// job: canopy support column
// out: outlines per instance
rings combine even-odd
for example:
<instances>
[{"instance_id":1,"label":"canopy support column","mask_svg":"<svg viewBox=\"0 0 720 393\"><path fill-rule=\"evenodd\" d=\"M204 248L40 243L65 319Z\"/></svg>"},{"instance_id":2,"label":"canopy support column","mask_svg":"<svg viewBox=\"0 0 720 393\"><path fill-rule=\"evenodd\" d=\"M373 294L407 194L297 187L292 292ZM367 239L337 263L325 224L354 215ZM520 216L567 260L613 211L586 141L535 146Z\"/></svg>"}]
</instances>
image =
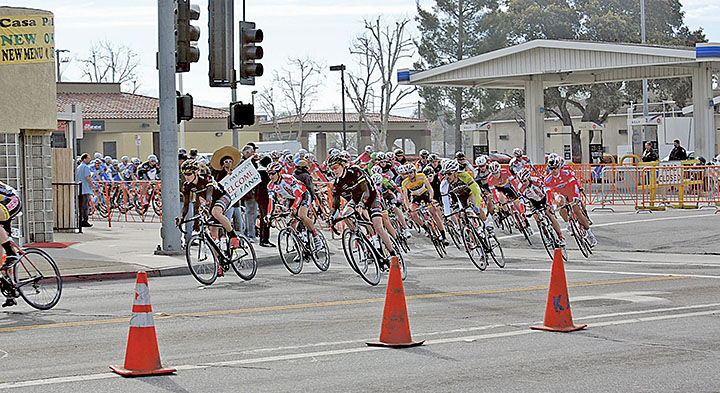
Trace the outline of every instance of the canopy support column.
<instances>
[{"instance_id":1,"label":"canopy support column","mask_svg":"<svg viewBox=\"0 0 720 393\"><path fill-rule=\"evenodd\" d=\"M714 111L714 106L711 102L713 98L712 91L712 75L710 67L704 63L700 63L698 67L693 70L692 79L693 115L695 138L694 138L696 157L702 156L709 160L715 156ZM681 141L681 145L689 144L689 141ZM683 146L690 150L691 146Z\"/></svg>"},{"instance_id":2,"label":"canopy support column","mask_svg":"<svg viewBox=\"0 0 720 393\"><path fill-rule=\"evenodd\" d=\"M525 82L524 92L525 102L525 129L526 153L534 163L544 163L545 159L544 114L544 91L542 77L538 75L532 75L530 80Z\"/></svg>"}]
</instances>

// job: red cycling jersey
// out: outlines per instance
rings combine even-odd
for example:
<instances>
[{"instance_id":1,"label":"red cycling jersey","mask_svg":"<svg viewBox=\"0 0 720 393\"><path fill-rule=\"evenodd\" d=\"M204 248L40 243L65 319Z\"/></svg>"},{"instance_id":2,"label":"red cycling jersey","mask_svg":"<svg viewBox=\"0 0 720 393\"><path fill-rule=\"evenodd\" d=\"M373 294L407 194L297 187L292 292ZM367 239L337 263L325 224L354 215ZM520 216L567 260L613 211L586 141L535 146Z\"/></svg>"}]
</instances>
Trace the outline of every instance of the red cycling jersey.
<instances>
[{"instance_id":1,"label":"red cycling jersey","mask_svg":"<svg viewBox=\"0 0 720 393\"><path fill-rule=\"evenodd\" d=\"M501 168L500 173L498 174L491 174L488 178L488 184L490 188L498 187L502 188L509 187L513 186L511 180L515 179L512 174L505 168Z\"/></svg>"},{"instance_id":2,"label":"red cycling jersey","mask_svg":"<svg viewBox=\"0 0 720 393\"><path fill-rule=\"evenodd\" d=\"M552 191L556 192L566 197L570 201L576 198L580 198L580 186L576 179L572 170L562 168L559 172L557 176L555 176L551 173L547 175L544 181L545 184L548 189L547 192L548 200L550 200Z\"/></svg>"},{"instance_id":3,"label":"red cycling jersey","mask_svg":"<svg viewBox=\"0 0 720 393\"><path fill-rule=\"evenodd\" d=\"M294 209L298 207L302 200L303 195L307 190L306 188L298 179L291 175L282 174L279 183L270 182L267 187L270 195L268 209L268 215L272 214L274 195L278 195L288 200L293 200L292 208Z\"/></svg>"}]
</instances>

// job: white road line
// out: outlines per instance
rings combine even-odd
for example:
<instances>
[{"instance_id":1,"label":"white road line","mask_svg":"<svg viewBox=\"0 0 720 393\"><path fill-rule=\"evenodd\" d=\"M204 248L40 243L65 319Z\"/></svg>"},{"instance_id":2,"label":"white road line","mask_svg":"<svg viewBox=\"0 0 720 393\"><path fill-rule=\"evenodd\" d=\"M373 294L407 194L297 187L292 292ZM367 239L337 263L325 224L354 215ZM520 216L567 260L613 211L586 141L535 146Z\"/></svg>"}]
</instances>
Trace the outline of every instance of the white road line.
<instances>
[{"instance_id":1,"label":"white road line","mask_svg":"<svg viewBox=\"0 0 720 393\"><path fill-rule=\"evenodd\" d=\"M356 347L351 348L272 356L257 358L207 363L195 365L184 365L175 367L179 371L203 369L213 367L231 366L253 364L327 356L339 355L384 350L378 347ZM49 385L115 378L121 378L115 373L101 373L99 374L92 374L4 383L0 383L0 389L7 389L34 386ZM641 317L593 323L589 328L664 320L686 318L716 314L720 314L720 309L677 314ZM460 342L473 342L479 340L509 337L541 332L524 328L523 329L504 332L430 340L426 341L426 345L435 345ZM605 315L631 315L641 313L661 312L666 310L670 311L684 309L710 307L718 304L707 304L663 309L636 311ZM599 318L603 315L585 317L582 319ZM532 324L523 324L528 326Z\"/></svg>"},{"instance_id":2,"label":"white road line","mask_svg":"<svg viewBox=\"0 0 720 393\"><path fill-rule=\"evenodd\" d=\"M602 270L571 269L565 269L566 272L583 273L615 274L620 275L630 275L653 276L673 276L695 278L707 278L720 279L720 276L716 275L710 275L688 274L680 272L667 272L659 273L637 272L608 271ZM518 271L541 272L550 272L550 269L532 268L511 268L507 267L502 270Z\"/></svg>"}]
</instances>

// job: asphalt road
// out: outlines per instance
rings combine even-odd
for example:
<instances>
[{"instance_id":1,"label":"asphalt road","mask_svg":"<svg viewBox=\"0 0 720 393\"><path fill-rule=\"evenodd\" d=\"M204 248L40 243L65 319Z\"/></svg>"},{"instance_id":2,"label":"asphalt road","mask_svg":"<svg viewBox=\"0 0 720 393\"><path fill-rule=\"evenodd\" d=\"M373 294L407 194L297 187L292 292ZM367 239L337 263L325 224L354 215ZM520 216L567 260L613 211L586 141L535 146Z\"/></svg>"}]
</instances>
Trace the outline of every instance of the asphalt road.
<instances>
[{"instance_id":1,"label":"asphalt road","mask_svg":"<svg viewBox=\"0 0 720 393\"><path fill-rule=\"evenodd\" d=\"M539 245L528 246L517 235L502 238L508 260L505 270L492 266L480 273L462 253L451 248L451 256L441 260L419 238L407 259L409 275L404 283L413 338L427 340L424 346L401 350L367 347L364 342L378 340L386 283L372 288L352 273L341 255L334 256L330 270L322 274L310 265L299 275L291 276L282 265L262 266L255 279L246 283L231 274L204 288L188 276L152 278L149 286L163 365L177 367L177 375L126 379L109 373L108 364L123 364L134 285L132 280L69 283L65 286L60 304L50 311L36 311L23 304L0 312L0 390L22 391L185 392L212 391L346 391L509 392L578 390L583 391L720 391L719 363L720 345L720 236L716 233L720 217L710 210L649 213L593 213L599 243L595 254L586 260L574 249L565 265L574 321L588 324L588 329L566 334L533 331L528 327L543 320L551 262Z\"/></svg>"}]
</instances>

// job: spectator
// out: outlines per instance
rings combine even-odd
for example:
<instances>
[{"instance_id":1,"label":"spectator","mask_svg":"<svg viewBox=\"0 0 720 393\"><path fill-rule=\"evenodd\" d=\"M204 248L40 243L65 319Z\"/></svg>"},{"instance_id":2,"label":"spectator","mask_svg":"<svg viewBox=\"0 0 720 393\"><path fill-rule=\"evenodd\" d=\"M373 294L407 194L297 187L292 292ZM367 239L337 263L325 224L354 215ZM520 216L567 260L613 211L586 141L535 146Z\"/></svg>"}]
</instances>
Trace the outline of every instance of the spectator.
<instances>
[{"instance_id":1,"label":"spectator","mask_svg":"<svg viewBox=\"0 0 720 393\"><path fill-rule=\"evenodd\" d=\"M680 141L678 139L674 140L674 147L669 156L669 161L687 160L687 154L685 149L680 145Z\"/></svg>"},{"instance_id":2,"label":"spectator","mask_svg":"<svg viewBox=\"0 0 720 393\"><path fill-rule=\"evenodd\" d=\"M242 201L245 207L245 233L251 243L257 242L256 231L256 222L258 215L258 209L257 194L259 185L258 185L242 197L241 201ZM245 145L242 150L243 160L251 160L252 164L257 168L258 166L257 161L254 157L255 151L251 145Z\"/></svg>"},{"instance_id":3,"label":"spectator","mask_svg":"<svg viewBox=\"0 0 720 393\"><path fill-rule=\"evenodd\" d=\"M215 152L211 160L211 168L215 170L214 178L218 183L232 172L233 170L241 160L241 154L238 150L231 146L224 146ZM242 212L240 206L240 201L238 201L227 209L225 214L233 227L234 230L242 233L243 225L243 221Z\"/></svg>"},{"instance_id":4,"label":"spectator","mask_svg":"<svg viewBox=\"0 0 720 393\"><path fill-rule=\"evenodd\" d=\"M92 224L88 222L89 218L89 203L95 187L91 179L91 170L89 165L90 161L90 157L88 153L83 153L81 157L81 163L77 168L77 181L81 183L80 202L80 227L92 227Z\"/></svg>"},{"instance_id":5,"label":"spectator","mask_svg":"<svg viewBox=\"0 0 720 393\"><path fill-rule=\"evenodd\" d=\"M259 209L260 218L259 223L260 226L259 231L259 245L263 247L274 247L276 246L269 241L270 237L270 226L264 219L267 213L269 201L267 186L269 184L270 180L266 170L267 166L272 163L272 158L268 156L265 156L259 160L259 165L258 170L261 177L261 183L256 189L256 199Z\"/></svg>"},{"instance_id":6,"label":"spectator","mask_svg":"<svg viewBox=\"0 0 720 393\"><path fill-rule=\"evenodd\" d=\"M198 150L194 148L192 149L190 149L190 151L188 155L190 159L197 160L198 156Z\"/></svg>"},{"instance_id":7,"label":"spectator","mask_svg":"<svg viewBox=\"0 0 720 393\"><path fill-rule=\"evenodd\" d=\"M643 153L642 160L644 162L650 162L657 161L658 159L658 155L653 148L652 143L648 142L646 142L645 147L645 149Z\"/></svg>"},{"instance_id":8,"label":"spectator","mask_svg":"<svg viewBox=\"0 0 720 393\"><path fill-rule=\"evenodd\" d=\"M193 227L193 223L194 222L190 221L185 224L185 247L187 247L192 236ZM178 158L179 168L181 168L183 163L189 159L185 153L184 149L180 149L178 154ZM188 207L188 214L182 219L188 219L194 215L194 203L190 203ZM181 191L185 180L181 170L179 173L179 186ZM180 191L180 201L182 205L184 201L184 194Z\"/></svg>"}]
</instances>

